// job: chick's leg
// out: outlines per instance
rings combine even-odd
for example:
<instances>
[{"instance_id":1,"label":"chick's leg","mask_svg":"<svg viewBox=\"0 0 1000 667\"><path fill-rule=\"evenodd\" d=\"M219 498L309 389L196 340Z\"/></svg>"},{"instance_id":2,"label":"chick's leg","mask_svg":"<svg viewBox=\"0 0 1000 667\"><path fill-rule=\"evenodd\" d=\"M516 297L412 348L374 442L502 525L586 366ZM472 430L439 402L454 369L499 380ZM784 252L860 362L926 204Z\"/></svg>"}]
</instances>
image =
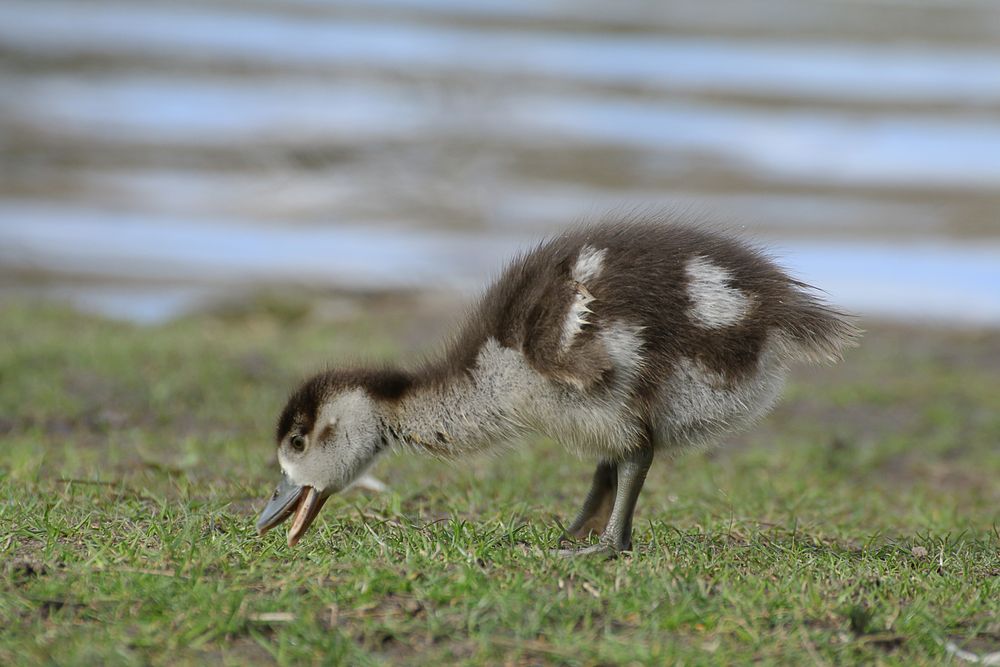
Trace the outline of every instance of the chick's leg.
<instances>
[{"instance_id":1,"label":"chick's leg","mask_svg":"<svg viewBox=\"0 0 1000 667\"><path fill-rule=\"evenodd\" d=\"M617 464L612 462L602 462L597 465L593 478L591 488L576 518L571 525L567 528L562 540L579 539L584 539L593 534L603 534L613 508L615 492L617 485Z\"/></svg>"},{"instance_id":2,"label":"chick's leg","mask_svg":"<svg viewBox=\"0 0 1000 667\"><path fill-rule=\"evenodd\" d=\"M613 508L599 543L580 549L559 550L559 555L566 556L589 555L601 555L607 557L615 557L618 553L631 549L632 520L637 500L653 458L653 449L651 443L647 441L642 447L635 450L625 459L617 464L617 483L615 491Z\"/></svg>"},{"instance_id":3,"label":"chick's leg","mask_svg":"<svg viewBox=\"0 0 1000 667\"><path fill-rule=\"evenodd\" d=\"M647 473L653 459L653 448L648 444L619 465L617 491L613 510L601 541L610 544L618 551L630 550L632 546L632 524L635 507L646 478Z\"/></svg>"}]
</instances>

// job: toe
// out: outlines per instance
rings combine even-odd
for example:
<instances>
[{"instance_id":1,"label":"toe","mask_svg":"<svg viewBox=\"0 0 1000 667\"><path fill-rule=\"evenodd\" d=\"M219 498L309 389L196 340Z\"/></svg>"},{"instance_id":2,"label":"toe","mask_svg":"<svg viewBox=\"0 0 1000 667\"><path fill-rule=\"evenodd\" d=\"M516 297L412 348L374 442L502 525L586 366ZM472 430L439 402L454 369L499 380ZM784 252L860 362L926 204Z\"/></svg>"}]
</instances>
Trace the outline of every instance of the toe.
<instances>
[{"instance_id":1,"label":"toe","mask_svg":"<svg viewBox=\"0 0 1000 667\"><path fill-rule=\"evenodd\" d=\"M619 551L612 545L606 543L600 542L593 545L572 549L561 549L556 551L557 555L563 558L591 557L598 558L611 559L615 558L619 555Z\"/></svg>"}]
</instances>

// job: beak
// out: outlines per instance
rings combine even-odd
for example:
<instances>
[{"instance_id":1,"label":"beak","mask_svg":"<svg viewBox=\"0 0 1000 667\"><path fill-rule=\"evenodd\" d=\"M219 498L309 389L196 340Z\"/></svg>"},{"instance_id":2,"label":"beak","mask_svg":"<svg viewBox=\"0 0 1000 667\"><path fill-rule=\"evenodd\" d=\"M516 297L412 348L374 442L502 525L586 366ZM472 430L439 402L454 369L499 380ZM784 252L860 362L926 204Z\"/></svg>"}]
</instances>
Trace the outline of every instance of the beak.
<instances>
[{"instance_id":1,"label":"beak","mask_svg":"<svg viewBox=\"0 0 1000 667\"><path fill-rule=\"evenodd\" d=\"M259 534L263 535L270 529L280 524L294 513L295 517L287 537L288 545L294 546L314 520L328 496L319 494L313 487L295 485L285 475L258 519L256 526Z\"/></svg>"}]
</instances>

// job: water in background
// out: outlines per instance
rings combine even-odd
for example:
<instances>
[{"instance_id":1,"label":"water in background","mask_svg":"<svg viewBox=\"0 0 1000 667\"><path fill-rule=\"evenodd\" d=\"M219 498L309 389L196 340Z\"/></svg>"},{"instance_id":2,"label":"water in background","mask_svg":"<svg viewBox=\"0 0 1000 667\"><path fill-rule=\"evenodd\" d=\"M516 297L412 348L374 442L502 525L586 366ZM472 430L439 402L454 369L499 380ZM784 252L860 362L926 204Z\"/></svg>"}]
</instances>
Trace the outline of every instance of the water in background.
<instances>
[{"instance_id":1,"label":"water in background","mask_svg":"<svg viewBox=\"0 0 1000 667\"><path fill-rule=\"evenodd\" d=\"M0 6L0 290L65 298L91 309L145 322L165 319L226 291L270 284L301 284L342 289L475 288L514 250L570 222L616 210L680 210L718 219L774 246L781 262L845 306L881 316L1000 323L1000 5L989 0L654 0L611 3L581 0L366 0L215 0L155 2L5 0Z\"/></svg>"}]
</instances>

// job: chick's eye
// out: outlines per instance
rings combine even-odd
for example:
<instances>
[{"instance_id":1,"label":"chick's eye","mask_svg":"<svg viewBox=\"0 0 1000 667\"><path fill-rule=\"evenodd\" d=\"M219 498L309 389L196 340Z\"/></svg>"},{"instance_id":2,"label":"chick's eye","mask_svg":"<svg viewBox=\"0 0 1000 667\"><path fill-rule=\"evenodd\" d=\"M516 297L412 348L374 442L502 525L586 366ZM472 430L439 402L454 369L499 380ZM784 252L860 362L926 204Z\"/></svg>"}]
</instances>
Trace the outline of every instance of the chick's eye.
<instances>
[{"instance_id":1,"label":"chick's eye","mask_svg":"<svg viewBox=\"0 0 1000 667\"><path fill-rule=\"evenodd\" d=\"M289 446L294 450L298 452L302 452L305 448L306 443L305 438L301 435L294 435L289 441Z\"/></svg>"}]
</instances>

